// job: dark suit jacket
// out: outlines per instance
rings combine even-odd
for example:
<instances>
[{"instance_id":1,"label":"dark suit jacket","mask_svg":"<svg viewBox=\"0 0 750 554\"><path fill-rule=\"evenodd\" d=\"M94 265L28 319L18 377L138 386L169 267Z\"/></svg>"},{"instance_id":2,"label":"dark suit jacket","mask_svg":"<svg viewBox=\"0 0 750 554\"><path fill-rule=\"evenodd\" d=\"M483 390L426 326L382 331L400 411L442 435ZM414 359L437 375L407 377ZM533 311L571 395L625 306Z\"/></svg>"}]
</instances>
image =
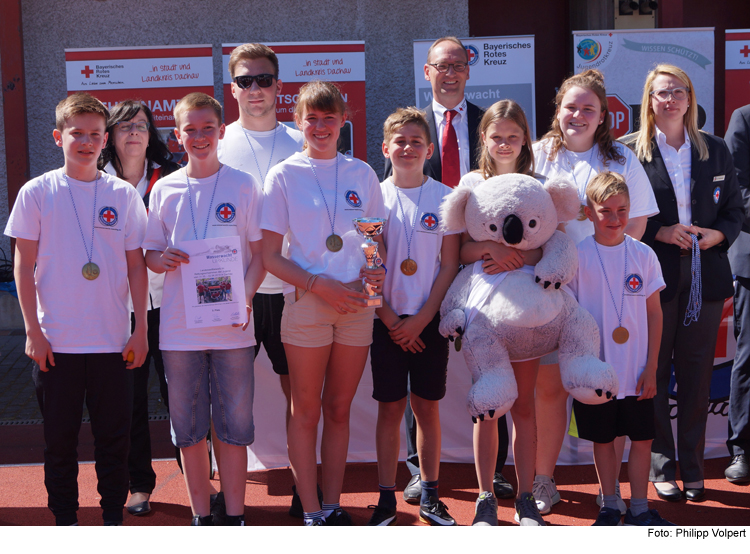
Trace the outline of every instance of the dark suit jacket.
<instances>
[{"instance_id":1,"label":"dark suit jacket","mask_svg":"<svg viewBox=\"0 0 750 554\"><path fill-rule=\"evenodd\" d=\"M430 138L435 147L432 157L425 161L424 170L424 174L442 183L442 172L440 151L434 115L431 102L424 110L430 129ZM483 109L467 101L467 114L470 150L470 170L478 169L476 150L480 141L477 132L479 124L484 113ZM384 168L383 179L388 178L392 172L392 167L390 159L386 159Z\"/></svg>"},{"instance_id":2,"label":"dark suit jacket","mask_svg":"<svg viewBox=\"0 0 750 554\"><path fill-rule=\"evenodd\" d=\"M691 175L692 223L697 226L721 231L727 240L707 250L701 250L701 267L703 298L710 301L723 300L733 295L733 279L727 255L727 251L738 235L744 218L741 195L729 150L721 138L701 132L708 146L709 158L703 162L698 159L697 150L692 149ZM643 164L652 186L660 213L648 219L646 230L641 240L656 251L667 287L661 293L661 302L668 302L674 298L680 275L680 250L678 246L656 241L654 236L662 226L669 226L679 223L678 209L673 186L660 151L654 138L652 161ZM631 135L622 141L631 146L634 142ZM717 188L719 193L718 203L714 200ZM722 176L724 180L713 180Z\"/></svg>"},{"instance_id":3,"label":"dark suit jacket","mask_svg":"<svg viewBox=\"0 0 750 554\"><path fill-rule=\"evenodd\" d=\"M750 278L750 104L733 111L725 137L726 143L732 155L745 210L745 220L740 234L729 250L729 258L732 269L735 274L742 277Z\"/></svg>"}]
</instances>

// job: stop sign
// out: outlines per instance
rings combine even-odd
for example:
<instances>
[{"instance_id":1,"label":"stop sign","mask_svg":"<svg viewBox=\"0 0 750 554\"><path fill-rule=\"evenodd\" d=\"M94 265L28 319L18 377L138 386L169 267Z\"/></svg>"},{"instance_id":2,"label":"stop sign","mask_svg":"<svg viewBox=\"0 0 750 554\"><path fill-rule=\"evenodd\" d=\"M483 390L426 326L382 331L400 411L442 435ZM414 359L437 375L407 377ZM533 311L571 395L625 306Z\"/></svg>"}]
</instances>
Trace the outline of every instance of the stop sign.
<instances>
[{"instance_id":1,"label":"stop sign","mask_svg":"<svg viewBox=\"0 0 750 554\"><path fill-rule=\"evenodd\" d=\"M632 128L632 108L618 96L614 94L609 94L607 98L610 115L610 128L612 129L614 137L618 138L631 132Z\"/></svg>"}]
</instances>

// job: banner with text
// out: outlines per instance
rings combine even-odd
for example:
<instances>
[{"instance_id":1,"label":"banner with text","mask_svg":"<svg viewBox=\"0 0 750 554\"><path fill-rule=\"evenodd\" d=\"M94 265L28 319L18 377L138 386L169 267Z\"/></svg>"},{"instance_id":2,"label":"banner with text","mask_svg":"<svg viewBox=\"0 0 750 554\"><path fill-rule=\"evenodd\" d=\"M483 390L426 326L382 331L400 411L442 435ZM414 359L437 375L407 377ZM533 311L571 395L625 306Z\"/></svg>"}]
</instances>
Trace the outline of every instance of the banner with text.
<instances>
[{"instance_id":1,"label":"banner with text","mask_svg":"<svg viewBox=\"0 0 750 554\"><path fill-rule=\"evenodd\" d=\"M366 161L367 157L365 77L365 43L361 41L345 42L271 43L264 43L275 52L279 60L279 78L282 82L282 91L277 98L276 111L278 121L294 126L294 109L300 87L309 81L316 80L331 81L338 85L348 106L349 118L342 131L342 152ZM239 119L239 108L231 92L231 77L228 70L228 64L231 53L238 44L222 44L225 123L231 123Z\"/></svg>"},{"instance_id":2,"label":"banner with text","mask_svg":"<svg viewBox=\"0 0 750 554\"><path fill-rule=\"evenodd\" d=\"M483 37L460 38L467 51L470 75L465 88L465 96L468 101L485 109L501 99L513 99L524 109L533 135L536 127L534 64L534 35L527 36ZM424 67L427 60L427 53L433 40L417 40L413 42L416 107L424 108L432 102L433 96L429 81L425 77Z\"/></svg>"},{"instance_id":3,"label":"banner with text","mask_svg":"<svg viewBox=\"0 0 750 554\"><path fill-rule=\"evenodd\" d=\"M734 110L750 103L750 29L742 30L726 30L725 47L726 56L725 61L725 129Z\"/></svg>"},{"instance_id":4,"label":"banner with text","mask_svg":"<svg viewBox=\"0 0 750 554\"><path fill-rule=\"evenodd\" d=\"M703 130L714 133L714 28L667 29L662 28L653 30L629 30L573 31L573 51L575 74L590 69L598 69L604 74L611 116L611 124L615 136L619 137L637 130L644 83L648 72L658 63L668 63L678 66L689 75L694 85L699 107L699 122Z\"/></svg>"},{"instance_id":5,"label":"banner with text","mask_svg":"<svg viewBox=\"0 0 750 554\"><path fill-rule=\"evenodd\" d=\"M212 48L211 44L203 45L65 49L67 88L69 95L78 92L88 92L100 100L110 109L120 101L131 99L139 100L151 109L155 123L174 155L175 161L181 162L184 155L173 134L174 123L173 110L175 105L182 97L191 92L202 92L214 96Z\"/></svg>"}]
</instances>

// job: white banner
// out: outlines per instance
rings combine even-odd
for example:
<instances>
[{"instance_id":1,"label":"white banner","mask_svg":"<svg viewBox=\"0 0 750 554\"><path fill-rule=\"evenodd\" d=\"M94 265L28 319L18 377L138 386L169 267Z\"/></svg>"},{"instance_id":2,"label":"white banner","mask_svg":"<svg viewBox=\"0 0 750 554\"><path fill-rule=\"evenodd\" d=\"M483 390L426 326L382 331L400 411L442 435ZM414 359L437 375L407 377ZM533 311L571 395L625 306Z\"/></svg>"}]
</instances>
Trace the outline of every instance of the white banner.
<instances>
[{"instance_id":1,"label":"white banner","mask_svg":"<svg viewBox=\"0 0 750 554\"><path fill-rule=\"evenodd\" d=\"M573 51L575 74L590 69L598 69L604 74L608 96L612 105L612 125L616 138L635 130L635 121L639 113L645 79L649 71L659 63L673 64L684 70L692 80L699 105L699 120L705 120L702 129L713 134L714 128L714 28L660 29L650 30L573 31Z\"/></svg>"},{"instance_id":2,"label":"white banner","mask_svg":"<svg viewBox=\"0 0 750 554\"><path fill-rule=\"evenodd\" d=\"M526 36L494 37L473 37L460 39L467 50L470 74L465 89L465 95L468 101L483 108L487 108L499 100L512 99L522 106L526 114L533 138L536 127L534 64L534 35ZM416 107L425 108L432 100L432 91L429 81L425 80L424 65L427 60L427 52L433 40L418 40L413 42Z\"/></svg>"}]
</instances>

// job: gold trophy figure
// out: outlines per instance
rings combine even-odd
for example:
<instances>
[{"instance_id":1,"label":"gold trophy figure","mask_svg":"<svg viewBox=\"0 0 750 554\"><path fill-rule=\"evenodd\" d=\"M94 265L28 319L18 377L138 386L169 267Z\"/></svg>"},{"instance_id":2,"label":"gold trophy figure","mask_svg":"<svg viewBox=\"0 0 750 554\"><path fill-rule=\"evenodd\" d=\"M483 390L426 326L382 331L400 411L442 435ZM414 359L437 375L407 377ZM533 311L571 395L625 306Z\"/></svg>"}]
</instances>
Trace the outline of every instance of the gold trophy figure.
<instances>
[{"instance_id":1,"label":"gold trophy figure","mask_svg":"<svg viewBox=\"0 0 750 554\"><path fill-rule=\"evenodd\" d=\"M369 269L377 269L383 263L378 253L378 245L372 238L379 235L383 232L386 218L355 218L353 221L354 226L359 234L365 237L365 242L361 245L366 258L366 267ZM367 302L367 306L382 307L382 296L375 293L371 285L365 282L363 277L363 289L369 294L369 298Z\"/></svg>"}]
</instances>

